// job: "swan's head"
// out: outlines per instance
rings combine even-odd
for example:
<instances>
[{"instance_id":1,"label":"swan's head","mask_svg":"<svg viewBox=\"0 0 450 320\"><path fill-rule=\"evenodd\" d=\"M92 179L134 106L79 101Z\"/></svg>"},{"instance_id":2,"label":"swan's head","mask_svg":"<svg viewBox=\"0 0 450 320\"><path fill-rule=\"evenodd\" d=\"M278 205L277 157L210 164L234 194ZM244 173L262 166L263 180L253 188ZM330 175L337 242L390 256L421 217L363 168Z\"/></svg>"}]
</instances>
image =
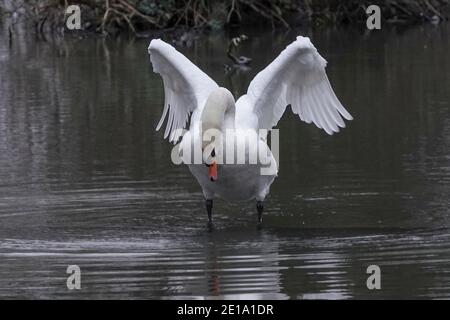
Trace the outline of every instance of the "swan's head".
<instances>
[{"instance_id":1,"label":"swan's head","mask_svg":"<svg viewBox=\"0 0 450 320\"><path fill-rule=\"evenodd\" d=\"M222 144L222 136L225 130L234 128L235 108L235 101L231 92L224 88L220 87L210 93L205 103L201 116L202 153L204 162L208 169L208 176L211 181L217 181L217 156L219 152L221 156Z\"/></svg>"}]
</instances>

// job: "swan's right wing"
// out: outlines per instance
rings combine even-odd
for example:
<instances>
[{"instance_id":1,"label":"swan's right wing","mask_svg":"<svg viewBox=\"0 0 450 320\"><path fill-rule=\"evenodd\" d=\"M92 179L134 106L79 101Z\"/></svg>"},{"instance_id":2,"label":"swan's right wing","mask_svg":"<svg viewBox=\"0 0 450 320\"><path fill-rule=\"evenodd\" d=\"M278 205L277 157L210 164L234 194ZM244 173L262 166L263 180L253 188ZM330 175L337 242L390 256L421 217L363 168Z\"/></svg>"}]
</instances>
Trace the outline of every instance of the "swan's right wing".
<instances>
[{"instance_id":1,"label":"swan's right wing","mask_svg":"<svg viewBox=\"0 0 450 320\"><path fill-rule=\"evenodd\" d=\"M219 86L207 75L182 54L170 45L159 39L153 39L150 44L148 50L153 67L153 71L160 74L164 82L165 100L163 114L155 130L159 130L167 115L168 117L164 138L169 137L169 142L176 142L181 135L178 129L183 129L186 125L189 119L190 114L197 108L202 108L207 98L211 91Z\"/></svg>"}]
</instances>

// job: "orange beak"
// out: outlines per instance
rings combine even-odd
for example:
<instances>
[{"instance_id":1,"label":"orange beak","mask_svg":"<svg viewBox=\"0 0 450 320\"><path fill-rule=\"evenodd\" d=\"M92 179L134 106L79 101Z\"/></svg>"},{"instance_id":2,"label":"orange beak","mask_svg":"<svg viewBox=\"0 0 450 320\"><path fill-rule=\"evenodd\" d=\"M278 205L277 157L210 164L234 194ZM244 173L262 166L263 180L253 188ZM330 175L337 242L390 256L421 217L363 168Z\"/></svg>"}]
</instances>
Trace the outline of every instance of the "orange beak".
<instances>
[{"instance_id":1,"label":"orange beak","mask_svg":"<svg viewBox=\"0 0 450 320\"><path fill-rule=\"evenodd\" d=\"M209 179L213 182L217 180L218 174L217 176L218 171L217 169L217 165L215 161L214 160L208 168L208 175Z\"/></svg>"}]
</instances>

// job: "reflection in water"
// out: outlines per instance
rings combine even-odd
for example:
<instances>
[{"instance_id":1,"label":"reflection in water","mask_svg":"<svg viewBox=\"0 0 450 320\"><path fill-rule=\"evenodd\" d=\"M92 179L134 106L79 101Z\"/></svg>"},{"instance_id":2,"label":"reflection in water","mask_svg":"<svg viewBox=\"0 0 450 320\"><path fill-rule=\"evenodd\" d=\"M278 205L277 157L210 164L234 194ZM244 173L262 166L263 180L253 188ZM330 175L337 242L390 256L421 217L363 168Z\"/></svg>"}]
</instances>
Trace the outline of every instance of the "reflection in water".
<instances>
[{"instance_id":1,"label":"reflection in water","mask_svg":"<svg viewBox=\"0 0 450 320\"><path fill-rule=\"evenodd\" d=\"M249 38L239 50L253 58L251 72L226 74L222 67L226 62L223 34L213 34L181 50L220 84L229 88L236 96L242 94L255 74L278 54L299 33L311 36L317 48L329 62L328 74L338 96L355 118L343 132L330 138L315 127L302 123L288 111L280 123L280 173L272 188L266 207L265 229L256 231L254 204L215 204L216 232L207 233L200 189L185 167L170 164L170 146L154 128L160 116L163 99L162 83L157 75L152 73L146 50L149 40L83 40L36 42L27 34L18 32L10 47L2 33L0 45L0 298L265 298L335 298L450 297L448 270L450 266L449 198L450 188L450 94L448 90L450 65L445 53L450 49L449 25L442 25L404 30L391 30L363 35L354 30L298 31L286 33L248 31ZM74 293L66 289L66 267L77 263L82 269L82 290ZM366 289L366 267L371 264L381 265L383 290L375 292Z\"/></svg>"}]
</instances>

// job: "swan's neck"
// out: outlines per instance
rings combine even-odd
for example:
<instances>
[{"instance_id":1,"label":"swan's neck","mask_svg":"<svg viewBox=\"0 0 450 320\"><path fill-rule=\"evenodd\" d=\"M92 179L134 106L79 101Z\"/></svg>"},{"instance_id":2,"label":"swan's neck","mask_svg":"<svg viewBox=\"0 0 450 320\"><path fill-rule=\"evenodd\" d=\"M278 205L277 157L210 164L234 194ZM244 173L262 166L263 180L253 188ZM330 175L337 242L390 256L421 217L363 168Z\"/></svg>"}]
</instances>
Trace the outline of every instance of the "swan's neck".
<instances>
[{"instance_id":1,"label":"swan's neck","mask_svg":"<svg viewBox=\"0 0 450 320\"><path fill-rule=\"evenodd\" d=\"M215 129L220 131L224 134L225 129L233 129L235 121L235 101L231 93L227 89L223 88L218 88L211 93L207 99L201 117L202 132L205 132L210 129Z\"/></svg>"}]
</instances>

